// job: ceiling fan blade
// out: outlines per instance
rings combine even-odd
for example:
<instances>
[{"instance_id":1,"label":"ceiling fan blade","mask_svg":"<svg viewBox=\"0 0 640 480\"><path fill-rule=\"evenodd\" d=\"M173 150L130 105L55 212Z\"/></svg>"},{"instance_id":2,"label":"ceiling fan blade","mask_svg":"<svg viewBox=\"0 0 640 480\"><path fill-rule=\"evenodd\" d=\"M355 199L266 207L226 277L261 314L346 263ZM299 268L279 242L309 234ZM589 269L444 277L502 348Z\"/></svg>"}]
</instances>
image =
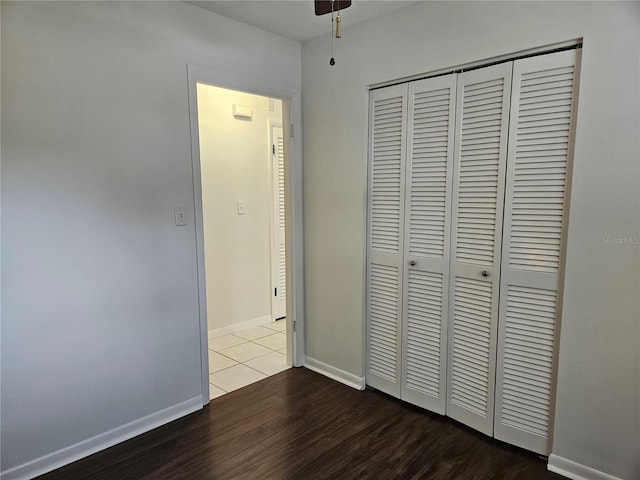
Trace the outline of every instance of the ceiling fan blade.
<instances>
[{"instance_id":1,"label":"ceiling fan blade","mask_svg":"<svg viewBox=\"0 0 640 480\"><path fill-rule=\"evenodd\" d=\"M339 10L343 10L351 5L352 1L350 0L336 0L333 2L330 0L314 0L315 8L315 15L319 16L324 14L331 13L332 9L332 2L333 4L333 11L336 12Z\"/></svg>"}]
</instances>

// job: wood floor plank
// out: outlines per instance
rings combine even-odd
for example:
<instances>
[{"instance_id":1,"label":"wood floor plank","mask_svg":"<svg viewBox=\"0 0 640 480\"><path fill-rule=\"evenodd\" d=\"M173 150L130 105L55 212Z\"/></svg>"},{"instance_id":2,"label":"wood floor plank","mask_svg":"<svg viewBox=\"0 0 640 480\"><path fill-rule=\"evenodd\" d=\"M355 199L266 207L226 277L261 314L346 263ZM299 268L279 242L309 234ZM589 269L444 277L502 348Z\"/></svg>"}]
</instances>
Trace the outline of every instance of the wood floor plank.
<instances>
[{"instance_id":1,"label":"wood floor plank","mask_svg":"<svg viewBox=\"0 0 640 480\"><path fill-rule=\"evenodd\" d=\"M401 479L554 480L563 478L546 470L546 463L535 455L491 439L444 417L430 413L375 391L360 392L303 368L289 370L212 400L209 406L198 412L40 477L39 480L142 480L183 479L248 480Z\"/></svg>"}]
</instances>

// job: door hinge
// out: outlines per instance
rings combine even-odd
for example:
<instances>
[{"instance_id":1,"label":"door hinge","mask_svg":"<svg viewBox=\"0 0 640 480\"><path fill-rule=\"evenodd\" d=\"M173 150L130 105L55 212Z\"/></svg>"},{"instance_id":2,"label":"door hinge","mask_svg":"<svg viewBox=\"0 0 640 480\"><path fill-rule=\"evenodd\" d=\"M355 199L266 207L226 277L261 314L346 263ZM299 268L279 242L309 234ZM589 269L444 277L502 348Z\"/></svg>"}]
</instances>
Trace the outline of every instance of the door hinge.
<instances>
[{"instance_id":1,"label":"door hinge","mask_svg":"<svg viewBox=\"0 0 640 480\"><path fill-rule=\"evenodd\" d=\"M275 149L275 145L272 145L272 154L275 154L276 153Z\"/></svg>"},{"instance_id":2,"label":"door hinge","mask_svg":"<svg viewBox=\"0 0 640 480\"><path fill-rule=\"evenodd\" d=\"M297 323L294 319L293 324L293 330L295 333L296 329L296 323Z\"/></svg>"},{"instance_id":3,"label":"door hinge","mask_svg":"<svg viewBox=\"0 0 640 480\"><path fill-rule=\"evenodd\" d=\"M274 288L274 296L278 297L277 296L277 288Z\"/></svg>"},{"instance_id":4,"label":"door hinge","mask_svg":"<svg viewBox=\"0 0 640 480\"><path fill-rule=\"evenodd\" d=\"M290 137L294 138L294 126L292 123L290 126Z\"/></svg>"}]
</instances>

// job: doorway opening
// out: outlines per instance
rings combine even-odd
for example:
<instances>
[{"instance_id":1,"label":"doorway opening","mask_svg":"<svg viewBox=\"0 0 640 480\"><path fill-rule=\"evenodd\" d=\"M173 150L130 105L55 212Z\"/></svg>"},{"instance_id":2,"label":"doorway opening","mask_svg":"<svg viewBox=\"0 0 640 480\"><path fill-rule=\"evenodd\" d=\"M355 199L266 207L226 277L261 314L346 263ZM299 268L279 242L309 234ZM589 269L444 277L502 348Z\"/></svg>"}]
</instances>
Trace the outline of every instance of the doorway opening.
<instances>
[{"instance_id":1,"label":"doorway opening","mask_svg":"<svg viewBox=\"0 0 640 480\"><path fill-rule=\"evenodd\" d=\"M286 317L287 273L285 231L285 140L283 130L283 100L197 82L196 87L200 178L202 193L202 219L208 351L209 400L215 398L291 367Z\"/></svg>"}]
</instances>

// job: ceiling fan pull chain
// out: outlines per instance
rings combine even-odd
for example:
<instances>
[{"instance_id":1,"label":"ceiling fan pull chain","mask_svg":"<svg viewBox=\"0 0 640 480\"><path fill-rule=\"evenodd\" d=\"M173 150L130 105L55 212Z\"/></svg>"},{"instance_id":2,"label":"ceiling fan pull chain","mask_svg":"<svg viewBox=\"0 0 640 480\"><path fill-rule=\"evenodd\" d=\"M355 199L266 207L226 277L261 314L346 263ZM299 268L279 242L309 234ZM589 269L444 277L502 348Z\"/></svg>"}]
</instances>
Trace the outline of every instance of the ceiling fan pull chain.
<instances>
[{"instance_id":1,"label":"ceiling fan pull chain","mask_svg":"<svg viewBox=\"0 0 640 480\"><path fill-rule=\"evenodd\" d=\"M334 0L331 0L331 57L329 62L331 66L335 66L335 59L333 55L333 49L334 27Z\"/></svg>"}]
</instances>

